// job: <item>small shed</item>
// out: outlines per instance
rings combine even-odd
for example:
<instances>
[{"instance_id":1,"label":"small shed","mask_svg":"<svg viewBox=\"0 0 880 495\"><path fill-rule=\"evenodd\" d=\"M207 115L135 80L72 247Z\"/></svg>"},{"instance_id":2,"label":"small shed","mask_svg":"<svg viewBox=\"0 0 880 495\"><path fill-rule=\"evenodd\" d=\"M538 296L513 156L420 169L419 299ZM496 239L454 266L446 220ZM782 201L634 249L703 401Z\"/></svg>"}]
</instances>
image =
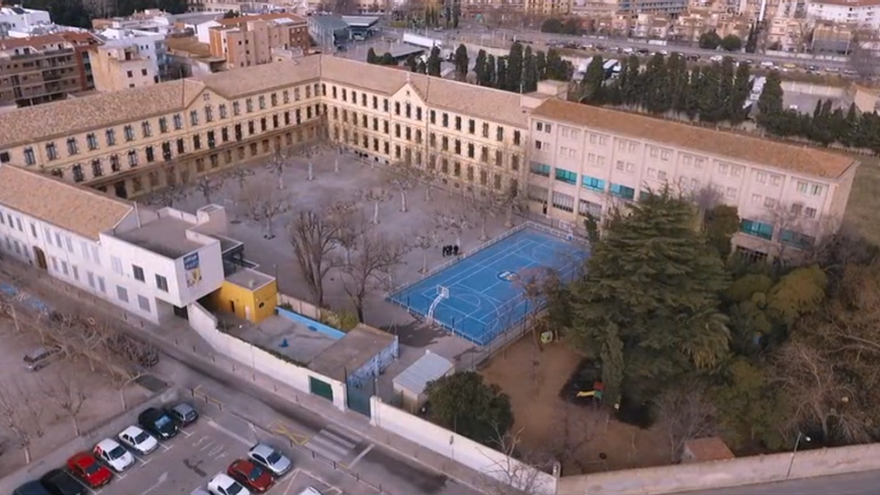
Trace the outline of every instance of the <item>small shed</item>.
<instances>
[{"instance_id":1,"label":"small shed","mask_svg":"<svg viewBox=\"0 0 880 495\"><path fill-rule=\"evenodd\" d=\"M723 440L716 436L685 441L682 457L682 463L696 463L734 459L735 456Z\"/></svg>"},{"instance_id":2,"label":"small shed","mask_svg":"<svg viewBox=\"0 0 880 495\"><path fill-rule=\"evenodd\" d=\"M425 389L429 383L454 373L454 364L441 356L426 350L425 354L393 379L393 386L394 392L402 396L402 408L413 414L426 402Z\"/></svg>"}]
</instances>

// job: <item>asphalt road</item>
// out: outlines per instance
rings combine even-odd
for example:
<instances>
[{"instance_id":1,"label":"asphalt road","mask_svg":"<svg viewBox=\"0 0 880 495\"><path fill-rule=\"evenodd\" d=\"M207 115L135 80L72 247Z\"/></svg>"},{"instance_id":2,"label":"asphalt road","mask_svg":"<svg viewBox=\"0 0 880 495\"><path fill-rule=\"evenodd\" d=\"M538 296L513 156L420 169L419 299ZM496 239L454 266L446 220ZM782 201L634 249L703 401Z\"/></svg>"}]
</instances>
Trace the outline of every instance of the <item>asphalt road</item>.
<instances>
[{"instance_id":1,"label":"asphalt road","mask_svg":"<svg viewBox=\"0 0 880 495\"><path fill-rule=\"evenodd\" d=\"M798 480L767 484L746 486L717 490L694 492L690 492L686 495L875 495L880 492L880 471L870 471L856 474L822 477L803 480Z\"/></svg>"},{"instance_id":2,"label":"asphalt road","mask_svg":"<svg viewBox=\"0 0 880 495\"><path fill-rule=\"evenodd\" d=\"M682 45L670 43L666 46L649 45L647 40L639 40L620 38L608 38L593 36L576 36L530 31L521 31L505 29L489 29L482 27L468 27L458 30L428 31L421 30L418 34L454 43L465 42L479 44L481 40L499 42L512 43L514 39L527 40L539 46L556 41L575 41L582 44L600 44L606 47L631 48L635 50L646 48L653 52L664 50L671 52L675 51L687 55L698 55L707 60L711 56L721 54L740 60L753 60L756 64L767 61L780 65L787 63L796 63L800 65L813 65L823 70L830 68L842 70L848 68L847 62L836 61L818 58L814 59L800 59L795 57L773 56L757 53L743 53L721 52L703 49L695 46ZM404 30L395 28L383 28L382 35L402 36ZM594 52L583 50L584 58L594 55Z\"/></svg>"}]
</instances>

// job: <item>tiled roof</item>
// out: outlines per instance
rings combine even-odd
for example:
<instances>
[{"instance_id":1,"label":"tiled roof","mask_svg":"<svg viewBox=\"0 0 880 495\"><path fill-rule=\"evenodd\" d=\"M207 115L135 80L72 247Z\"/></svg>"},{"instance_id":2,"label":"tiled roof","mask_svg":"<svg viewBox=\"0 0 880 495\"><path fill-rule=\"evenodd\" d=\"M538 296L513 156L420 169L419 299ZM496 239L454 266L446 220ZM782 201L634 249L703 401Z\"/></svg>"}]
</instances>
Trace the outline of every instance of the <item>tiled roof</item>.
<instances>
[{"instance_id":1,"label":"tiled roof","mask_svg":"<svg viewBox=\"0 0 880 495\"><path fill-rule=\"evenodd\" d=\"M306 22L306 19L297 15L289 13L268 13L270 14L252 15L241 16L225 19L218 19L216 22L222 26L239 26L251 21L266 21L282 19L288 19L300 22Z\"/></svg>"},{"instance_id":2,"label":"tiled roof","mask_svg":"<svg viewBox=\"0 0 880 495\"><path fill-rule=\"evenodd\" d=\"M521 98L519 94L408 72L338 57L322 57L321 78L385 94L393 94L409 81L429 105L465 115L470 115L489 120L523 127L527 126L528 117L521 107Z\"/></svg>"},{"instance_id":3,"label":"tiled roof","mask_svg":"<svg viewBox=\"0 0 880 495\"><path fill-rule=\"evenodd\" d=\"M111 126L169 113L185 108L203 89L203 84L194 80L183 80L95 95L28 107L0 114L0 148L49 139L55 136L67 136L91 129Z\"/></svg>"},{"instance_id":4,"label":"tiled roof","mask_svg":"<svg viewBox=\"0 0 880 495\"><path fill-rule=\"evenodd\" d=\"M129 214L133 211L132 205L94 190L67 183L49 176L9 165L0 165L0 204L89 239L97 240L100 233L112 229Z\"/></svg>"},{"instance_id":5,"label":"tiled roof","mask_svg":"<svg viewBox=\"0 0 880 495\"><path fill-rule=\"evenodd\" d=\"M585 105L556 99L549 99L534 110L533 116L556 120L584 126L593 129L674 146L710 154L828 178L836 178L854 163L853 159L842 154L723 131L704 128L655 118L648 116Z\"/></svg>"},{"instance_id":6,"label":"tiled roof","mask_svg":"<svg viewBox=\"0 0 880 495\"><path fill-rule=\"evenodd\" d=\"M319 75L320 56L309 56L290 61L284 61L236 69L231 71L221 72L200 77L198 80L210 89L227 98L237 98L257 93L288 87L292 85L317 79Z\"/></svg>"}]
</instances>

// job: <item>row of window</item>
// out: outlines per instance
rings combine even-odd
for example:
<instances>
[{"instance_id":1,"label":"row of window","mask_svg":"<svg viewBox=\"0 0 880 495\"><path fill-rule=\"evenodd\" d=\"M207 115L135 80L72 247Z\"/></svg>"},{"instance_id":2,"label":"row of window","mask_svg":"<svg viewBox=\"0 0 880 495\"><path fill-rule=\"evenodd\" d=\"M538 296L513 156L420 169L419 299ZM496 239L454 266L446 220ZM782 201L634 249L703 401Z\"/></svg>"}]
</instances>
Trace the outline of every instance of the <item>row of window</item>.
<instances>
[{"instance_id":1,"label":"row of window","mask_svg":"<svg viewBox=\"0 0 880 495\"><path fill-rule=\"evenodd\" d=\"M741 219L740 232L766 240L772 240L774 236L775 226L769 223L747 219ZM815 237L811 236L789 229L781 229L778 236L779 242L795 247L804 249L812 247L816 241Z\"/></svg>"}]
</instances>

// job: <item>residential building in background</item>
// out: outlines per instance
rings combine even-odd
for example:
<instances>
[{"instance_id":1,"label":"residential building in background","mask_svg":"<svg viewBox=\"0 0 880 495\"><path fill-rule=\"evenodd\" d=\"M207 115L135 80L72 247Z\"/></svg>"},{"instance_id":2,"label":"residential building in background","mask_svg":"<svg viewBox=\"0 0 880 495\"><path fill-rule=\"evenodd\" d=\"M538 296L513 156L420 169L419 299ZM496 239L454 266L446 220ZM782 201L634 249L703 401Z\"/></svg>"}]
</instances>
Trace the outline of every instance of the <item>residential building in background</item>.
<instances>
[{"instance_id":1,"label":"residential building in background","mask_svg":"<svg viewBox=\"0 0 880 495\"><path fill-rule=\"evenodd\" d=\"M269 63L273 60L272 49L277 48L288 50L300 50L304 53L310 48L310 42L306 19L295 14L280 13L251 16L244 16L213 21L199 25L198 40L209 45L212 56L225 58L227 68L247 67Z\"/></svg>"},{"instance_id":2,"label":"residential building in background","mask_svg":"<svg viewBox=\"0 0 880 495\"><path fill-rule=\"evenodd\" d=\"M131 62L127 66L136 61L146 61L150 74L157 77L155 83L160 78L168 78L168 68L166 38L164 34L149 31L145 31L123 28L125 29L108 28L97 33L104 41L104 45L109 48L117 48L122 50L105 50L103 54L108 61Z\"/></svg>"},{"instance_id":3,"label":"residential building in background","mask_svg":"<svg viewBox=\"0 0 880 495\"><path fill-rule=\"evenodd\" d=\"M137 45L130 46L103 46L98 48L92 57L92 67L95 83L95 88L99 91L105 92L146 86L159 83L159 74L154 60L142 53Z\"/></svg>"},{"instance_id":4,"label":"residential building in background","mask_svg":"<svg viewBox=\"0 0 880 495\"><path fill-rule=\"evenodd\" d=\"M522 95L319 54L290 62L282 62L69 100L0 114L0 162L30 169L126 198L141 195L254 159L267 157L279 149L294 149L326 137L369 161L398 162L424 166L438 174L438 183L453 190L524 191L534 212L578 226L586 213L601 216L615 202L635 201L665 184L688 195L712 187L722 201L737 206L743 219L743 232L735 238L738 246L766 255L776 256L784 246L805 247L838 229L858 162L844 155L563 101L567 85L543 81L534 94Z\"/></svg>"},{"instance_id":5,"label":"residential building in background","mask_svg":"<svg viewBox=\"0 0 880 495\"><path fill-rule=\"evenodd\" d=\"M859 161L845 155L729 133L554 99L546 101L532 113L530 121L530 173L528 195L533 210L577 224L587 213L599 219L611 207L642 199L666 186L687 195L704 195L704 191L711 190L720 202L737 207L742 226L733 241L740 248L762 255L779 256L787 248L798 249L812 246L819 240L837 231L841 224Z\"/></svg>"},{"instance_id":6,"label":"residential building in background","mask_svg":"<svg viewBox=\"0 0 880 495\"><path fill-rule=\"evenodd\" d=\"M12 38L0 39L0 106L30 106L63 99L69 95L94 89L94 82L91 65L91 50L102 44L101 40L91 34L70 32L23 38Z\"/></svg>"},{"instance_id":7,"label":"residential building in background","mask_svg":"<svg viewBox=\"0 0 880 495\"><path fill-rule=\"evenodd\" d=\"M0 9L0 33L19 32L28 32L37 27L52 24L50 15L48 11L23 8L20 6L2 6Z\"/></svg>"},{"instance_id":8,"label":"residential building in background","mask_svg":"<svg viewBox=\"0 0 880 495\"><path fill-rule=\"evenodd\" d=\"M813 19L853 25L858 28L875 31L880 30L880 0L812 0L806 5L807 17Z\"/></svg>"},{"instance_id":9,"label":"residential building in background","mask_svg":"<svg viewBox=\"0 0 880 495\"><path fill-rule=\"evenodd\" d=\"M101 19L92 19L93 30L101 31L109 29L143 31L157 33L168 36L187 32L194 33L196 26L205 22L218 19L223 16L223 12L193 12L178 14L170 14L158 9L149 9L135 13L130 16Z\"/></svg>"}]
</instances>

